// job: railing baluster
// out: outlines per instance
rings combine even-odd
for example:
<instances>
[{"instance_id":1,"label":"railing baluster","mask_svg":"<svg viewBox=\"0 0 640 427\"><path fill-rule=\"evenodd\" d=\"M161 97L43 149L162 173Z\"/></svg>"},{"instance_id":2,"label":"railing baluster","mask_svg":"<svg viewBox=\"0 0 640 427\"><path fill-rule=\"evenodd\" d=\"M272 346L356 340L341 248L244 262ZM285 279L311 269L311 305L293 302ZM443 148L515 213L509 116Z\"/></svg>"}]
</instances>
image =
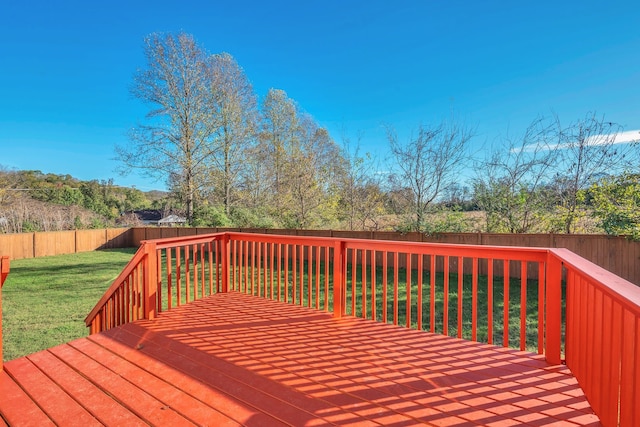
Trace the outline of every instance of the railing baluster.
<instances>
[{"instance_id":1,"label":"railing baluster","mask_svg":"<svg viewBox=\"0 0 640 427\"><path fill-rule=\"evenodd\" d=\"M201 295L200 293L201 298L204 298L206 294L205 291L205 256L205 248L204 244L200 244L199 246L200 256L201 272L200 277Z\"/></svg>"},{"instance_id":2,"label":"railing baluster","mask_svg":"<svg viewBox=\"0 0 640 427\"><path fill-rule=\"evenodd\" d=\"M472 337L472 341L478 341L477 334L478 298L478 258L473 256L472 263Z\"/></svg>"},{"instance_id":3,"label":"railing baluster","mask_svg":"<svg viewBox=\"0 0 640 427\"><path fill-rule=\"evenodd\" d=\"M330 265L329 259L330 253L329 246L325 246L324 251L324 264L325 268L324 270L325 274L324 287L325 291L324 292L324 311L330 311L329 306L329 263Z\"/></svg>"},{"instance_id":4,"label":"railing baluster","mask_svg":"<svg viewBox=\"0 0 640 427\"><path fill-rule=\"evenodd\" d=\"M288 302L289 290L288 292L289 284L288 286L289 280L289 250L290 246L287 242L287 244L284 244L284 257L283 261L284 267L284 300L286 304Z\"/></svg>"},{"instance_id":5,"label":"railing baluster","mask_svg":"<svg viewBox=\"0 0 640 427\"><path fill-rule=\"evenodd\" d=\"M412 273L412 255L409 251L406 254L406 315L405 313L406 318L405 320L407 329L411 327L412 310L411 303L411 296L412 288L411 290L412 283L411 279Z\"/></svg>"},{"instance_id":6,"label":"railing baluster","mask_svg":"<svg viewBox=\"0 0 640 427\"><path fill-rule=\"evenodd\" d=\"M315 277L315 308L320 310L320 302L319 298L320 290L320 277L321 277L320 273L321 247L319 246L315 246Z\"/></svg>"},{"instance_id":7,"label":"railing baluster","mask_svg":"<svg viewBox=\"0 0 640 427\"><path fill-rule=\"evenodd\" d=\"M309 245L307 251L308 251L307 256L307 270L308 302L308 307L313 307L313 271L314 273L313 264L313 246Z\"/></svg>"},{"instance_id":8,"label":"railing baluster","mask_svg":"<svg viewBox=\"0 0 640 427\"><path fill-rule=\"evenodd\" d=\"M493 303L494 296L493 293L493 281L494 260L490 257L487 261L487 324L488 344L493 344L493 325L494 321L493 316L493 312L494 308Z\"/></svg>"},{"instance_id":9,"label":"railing baluster","mask_svg":"<svg viewBox=\"0 0 640 427\"><path fill-rule=\"evenodd\" d=\"M276 257L277 265L277 300L282 301L282 261L283 263L282 256L282 244L278 243L277 246L277 253Z\"/></svg>"},{"instance_id":10,"label":"railing baluster","mask_svg":"<svg viewBox=\"0 0 640 427\"><path fill-rule=\"evenodd\" d=\"M510 273L509 275L510 261L508 260L503 260L503 347L509 347L509 323L510 281Z\"/></svg>"},{"instance_id":11,"label":"railing baluster","mask_svg":"<svg viewBox=\"0 0 640 427\"><path fill-rule=\"evenodd\" d=\"M377 289L376 276L376 268L377 270L376 261L376 251L372 249L371 254L371 297L371 317L373 321L377 320L377 304L376 297L377 297L376 293Z\"/></svg>"},{"instance_id":12,"label":"railing baluster","mask_svg":"<svg viewBox=\"0 0 640 427\"><path fill-rule=\"evenodd\" d=\"M172 248L166 248L165 253L166 272L167 282L167 308L169 311L172 307L173 294L172 291Z\"/></svg>"},{"instance_id":13,"label":"railing baluster","mask_svg":"<svg viewBox=\"0 0 640 427\"><path fill-rule=\"evenodd\" d=\"M356 285L357 261L356 263L357 255L357 249L351 249L351 314L352 316L356 316L356 301L357 297L356 295L357 289Z\"/></svg>"},{"instance_id":14,"label":"railing baluster","mask_svg":"<svg viewBox=\"0 0 640 427\"><path fill-rule=\"evenodd\" d=\"M361 318L367 318L367 283L366 279L367 269L367 252L364 248L361 252L361 296L362 300L361 307Z\"/></svg>"},{"instance_id":15,"label":"railing baluster","mask_svg":"<svg viewBox=\"0 0 640 427\"><path fill-rule=\"evenodd\" d=\"M292 247L292 273L291 271L292 279L292 295L291 293L292 300L292 304L296 304L297 288L297 259L298 245L293 244Z\"/></svg>"},{"instance_id":16,"label":"railing baluster","mask_svg":"<svg viewBox=\"0 0 640 427\"><path fill-rule=\"evenodd\" d=\"M160 313L162 311L162 250L155 250L156 264L156 276L155 280L156 284L156 313Z\"/></svg>"},{"instance_id":17,"label":"railing baluster","mask_svg":"<svg viewBox=\"0 0 640 427\"><path fill-rule=\"evenodd\" d=\"M545 322L544 313L545 297L544 299L545 289L545 266L543 262L538 262L538 308L537 306L538 314L538 346L537 348L538 354L543 354L544 350L544 334L545 328L544 329Z\"/></svg>"},{"instance_id":18,"label":"railing baluster","mask_svg":"<svg viewBox=\"0 0 640 427\"><path fill-rule=\"evenodd\" d=\"M464 297L463 282L463 277L464 257L457 257L458 269L458 285L457 308L457 337L462 339L463 319L463 301Z\"/></svg>"},{"instance_id":19,"label":"railing baluster","mask_svg":"<svg viewBox=\"0 0 640 427\"><path fill-rule=\"evenodd\" d=\"M270 298L274 300L274 275L275 267L274 269L275 255L275 244L271 242L270 247L270 263L269 261L270 269Z\"/></svg>"},{"instance_id":20,"label":"railing baluster","mask_svg":"<svg viewBox=\"0 0 640 427\"><path fill-rule=\"evenodd\" d=\"M443 295L443 335L448 335L449 317L449 267L450 269L449 260L449 256L445 254L444 259L444 263L443 270L444 268Z\"/></svg>"},{"instance_id":21,"label":"railing baluster","mask_svg":"<svg viewBox=\"0 0 640 427\"><path fill-rule=\"evenodd\" d=\"M213 262L213 242L209 242L208 245L208 269L209 274L208 277L209 291L209 295L213 294L214 293L213 288L213 269L214 271Z\"/></svg>"},{"instance_id":22,"label":"railing baluster","mask_svg":"<svg viewBox=\"0 0 640 427\"><path fill-rule=\"evenodd\" d=\"M430 282L430 332L435 334L435 320L436 308L435 304L436 278L436 257L433 253L430 257L430 268L429 272Z\"/></svg>"},{"instance_id":23,"label":"railing baluster","mask_svg":"<svg viewBox=\"0 0 640 427\"><path fill-rule=\"evenodd\" d=\"M520 313L520 350L523 351L526 349L527 315L527 275L528 273L527 264L524 260L520 262L521 266L521 290Z\"/></svg>"},{"instance_id":24,"label":"railing baluster","mask_svg":"<svg viewBox=\"0 0 640 427\"><path fill-rule=\"evenodd\" d=\"M394 272L393 295L393 324L398 325L398 310L399 300L398 302L399 294L398 284L399 280L399 256L398 252L394 252Z\"/></svg>"},{"instance_id":25,"label":"railing baluster","mask_svg":"<svg viewBox=\"0 0 640 427\"><path fill-rule=\"evenodd\" d=\"M417 330L423 330L423 324L422 320L423 314L423 272L423 261L424 255L418 253L417 264L417 314L416 312L417 320Z\"/></svg>"},{"instance_id":26,"label":"railing baluster","mask_svg":"<svg viewBox=\"0 0 640 427\"><path fill-rule=\"evenodd\" d=\"M382 321L387 324L388 318L387 314L388 310L388 294L387 296L388 290L388 251L382 251L383 257L382 259L383 263L382 268L383 272L382 295Z\"/></svg>"}]
</instances>

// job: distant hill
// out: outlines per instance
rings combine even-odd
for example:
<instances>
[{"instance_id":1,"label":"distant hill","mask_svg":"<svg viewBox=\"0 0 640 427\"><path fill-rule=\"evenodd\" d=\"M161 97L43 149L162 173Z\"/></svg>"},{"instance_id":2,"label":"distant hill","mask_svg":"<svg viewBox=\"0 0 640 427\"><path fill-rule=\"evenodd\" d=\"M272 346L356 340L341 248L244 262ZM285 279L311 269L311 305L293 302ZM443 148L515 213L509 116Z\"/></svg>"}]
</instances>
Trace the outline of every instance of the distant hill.
<instances>
[{"instance_id":1,"label":"distant hill","mask_svg":"<svg viewBox=\"0 0 640 427\"><path fill-rule=\"evenodd\" d=\"M32 231L47 231L84 228L93 228L114 225L116 220L125 212L144 209L165 207L170 193L159 191L142 192L138 189L114 185L112 180L101 180L83 181L68 175L60 175L31 170L8 170L0 168L0 232L8 233Z\"/></svg>"}]
</instances>

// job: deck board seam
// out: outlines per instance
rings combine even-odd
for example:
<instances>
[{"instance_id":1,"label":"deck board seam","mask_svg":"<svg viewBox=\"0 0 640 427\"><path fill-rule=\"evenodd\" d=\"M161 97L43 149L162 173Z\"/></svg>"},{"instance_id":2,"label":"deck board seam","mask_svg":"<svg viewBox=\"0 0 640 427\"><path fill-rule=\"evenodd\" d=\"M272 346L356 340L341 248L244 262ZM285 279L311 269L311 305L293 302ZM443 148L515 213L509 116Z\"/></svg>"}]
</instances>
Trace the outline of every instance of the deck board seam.
<instances>
[{"instance_id":1,"label":"deck board seam","mask_svg":"<svg viewBox=\"0 0 640 427\"><path fill-rule=\"evenodd\" d=\"M312 419L319 418L318 417L304 409L292 405L288 402L281 399L280 397L271 395L256 387L231 376L222 370L216 369L219 374L232 380L243 384L257 393L267 395L287 405L291 406L297 410L304 412L310 415ZM242 397L237 395L233 395L220 388L216 384L200 379L196 379L210 387L214 388L219 392L226 395L235 400L242 402L242 404L250 407L259 412L264 412L264 409L256 406ZM168 365L177 370L187 376L193 377L191 373L177 366ZM289 423L276 414L272 413L268 413L269 416L285 424L289 424ZM208 366L194 359L189 358L192 363L211 369L211 366ZM170 349L163 349L181 357L187 357ZM139 349L143 352L147 353L146 347ZM135 337L139 337L129 331L125 331ZM160 345L156 343L154 345L161 349ZM329 421L324 420L329 424L334 424Z\"/></svg>"},{"instance_id":2,"label":"deck board seam","mask_svg":"<svg viewBox=\"0 0 640 427\"><path fill-rule=\"evenodd\" d=\"M119 358L123 361L134 366L167 385L168 386L175 389L206 406L212 410L228 418L229 416L221 412L216 408L203 401L199 398L184 390L181 390L160 376L149 370L145 367L136 362L117 353L98 342L89 339L88 341L108 352L114 356ZM75 346L73 348L91 358L98 363L106 367L103 363L96 360L89 354L83 350ZM154 395L150 395L164 404L172 407L170 402L165 401ZM126 380L130 383L145 393L149 394L150 393L130 381ZM186 414L182 413L180 414L196 425L197 421L189 418ZM111 371L125 379L122 375L110 368ZM238 420L234 420L239 424L242 423Z\"/></svg>"}]
</instances>

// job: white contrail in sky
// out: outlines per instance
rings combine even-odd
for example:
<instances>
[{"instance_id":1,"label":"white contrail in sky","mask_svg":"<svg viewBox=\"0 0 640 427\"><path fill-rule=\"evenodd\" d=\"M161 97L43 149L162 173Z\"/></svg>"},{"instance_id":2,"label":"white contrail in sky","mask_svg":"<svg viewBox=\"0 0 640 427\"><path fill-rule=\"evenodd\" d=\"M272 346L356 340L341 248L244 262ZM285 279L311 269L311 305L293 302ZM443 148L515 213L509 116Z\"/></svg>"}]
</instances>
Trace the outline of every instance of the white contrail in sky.
<instances>
[{"instance_id":1,"label":"white contrail in sky","mask_svg":"<svg viewBox=\"0 0 640 427\"><path fill-rule=\"evenodd\" d=\"M590 145L595 146L600 145L617 144L640 143L640 130L632 130L615 134L615 136L611 135L594 135L586 139L586 145ZM527 145L521 148L515 148L511 150L514 152L520 151L527 152L533 152L537 150L544 150L563 149L571 147L573 144L563 143L561 144L553 144L545 147L541 147L537 144L533 144Z\"/></svg>"}]
</instances>

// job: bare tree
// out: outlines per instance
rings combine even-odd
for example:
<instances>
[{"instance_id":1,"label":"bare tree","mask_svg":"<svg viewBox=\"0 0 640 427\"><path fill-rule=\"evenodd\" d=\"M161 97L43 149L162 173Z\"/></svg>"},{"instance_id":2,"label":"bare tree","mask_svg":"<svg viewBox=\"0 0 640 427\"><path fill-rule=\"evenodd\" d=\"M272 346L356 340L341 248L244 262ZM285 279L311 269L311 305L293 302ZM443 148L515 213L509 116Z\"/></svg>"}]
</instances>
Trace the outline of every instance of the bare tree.
<instances>
[{"instance_id":1,"label":"bare tree","mask_svg":"<svg viewBox=\"0 0 640 427\"><path fill-rule=\"evenodd\" d=\"M557 173L556 186L561 203L563 228L567 234L575 232L576 222L579 216L578 208L580 204L580 192L586 189L600 178L623 171L629 162L630 144L616 144L616 137L621 129L620 125L606 121L603 116L599 117L596 113L590 112L583 118L572 123L563 129L558 118L556 120L560 135L559 154L561 159Z\"/></svg>"},{"instance_id":2,"label":"bare tree","mask_svg":"<svg viewBox=\"0 0 640 427\"><path fill-rule=\"evenodd\" d=\"M460 175L464 165L468 159L467 145L473 134L469 129L454 123L442 123L437 126L431 127L420 126L415 137L410 138L405 144L399 143L396 132L389 128L387 133L392 155L398 172L392 176L395 188L405 188L410 191L398 194L407 194L410 198L409 202L411 207L412 229L416 231L423 231L425 227L425 216L429 208L438 198L446 188L456 181Z\"/></svg>"},{"instance_id":3,"label":"bare tree","mask_svg":"<svg viewBox=\"0 0 640 427\"><path fill-rule=\"evenodd\" d=\"M260 141L265 158L269 166L271 187L277 203L283 194L280 188L285 184L284 180L287 152L291 152L291 148L299 145L299 135L300 121L298 108L294 101L288 97L285 91L277 89L270 89L263 102L262 109L262 129L260 137Z\"/></svg>"},{"instance_id":4,"label":"bare tree","mask_svg":"<svg viewBox=\"0 0 640 427\"><path fill-rule=\"evenodd\" d=\"M193 219L194 202L200 189L206 184L207 165L213 154L211 136L214 128L209 108L209 76L206 65L208 57L189 34L180 33L176 35L152 34L145 39L144 51L148 67L136 73L131 91L133 96L151 106L146 123L132 130L130 136L130 145L116 147L116 152L126 173L131 168L139 169L148 175L166 179L175 179L175 186L184 200L186 207L186 215L189 221Z\"/></svg>"},{"instance_id":5,"label":"bare tree","mask_svg":"<svg viewBox=\"0 0 640 427\"><path fill-rule=\"evenodd\" d=\"M486 228L488 232L528 233L532 231L542 223L541 219L549 209L549 201L544 189L549 182L557 161L558 135L552 122L540 116L530 124L521 137L514 139L507 138L504 146L493 151L488 159L482 161L476 169L477 175L474 180L474 195L476 202L486 215Z\"/></svg>"},{"instance_id":6,"label":"bare tree","mask_svg":"<svg viewBox=\"0 0 640 427\"><path fill-rule=\"evenodd\" d=\"M379 181L379 176L375 174L375 168L372 156L368 153L361 154L361 141L362 135L358 135L357 145L352 149L349 138L343 136L342 157L344 161L343 171L340 181L340 207L341 217L346 221L348 230L364 230L368 228L377 229L379 223L378 219L384 210L384 200Z\"/></svg>"},{"instance_id":7,"label":"bare tree","mask_svg":"<svg viewBox=\"0 0 640 427\"><path fill-rule=\"evenodd\" d=\"M210 113L215 124L215 131L213 135L215 154L213 158L213 187L215 192L221 196L226 215L229 215L239 184L240 175L244 168L244 161L256 136L258 120L257 100L251 84L242 69L231 55L223 53L211 57L209 63L210 80L211 88Z\"/></svg>"}]
</instances>

